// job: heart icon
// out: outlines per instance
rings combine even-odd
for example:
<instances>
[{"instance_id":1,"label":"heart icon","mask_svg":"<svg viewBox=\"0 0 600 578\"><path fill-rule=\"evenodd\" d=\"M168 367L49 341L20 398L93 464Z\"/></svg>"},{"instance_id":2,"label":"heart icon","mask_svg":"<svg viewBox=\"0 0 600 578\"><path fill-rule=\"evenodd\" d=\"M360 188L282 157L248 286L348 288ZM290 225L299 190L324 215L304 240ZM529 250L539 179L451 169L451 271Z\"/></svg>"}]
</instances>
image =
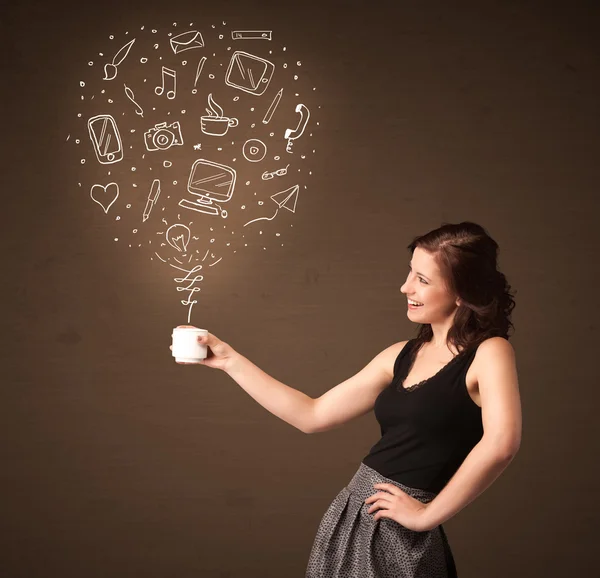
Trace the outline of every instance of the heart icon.
<instances>
[{"instance_id":1,"label":"heart icon","mask_svg":"<svg viewBox=\"0 0 600 578\"><path fill-rule=\"evenodd\" d=\"M90 192L91 198L102 207L105 213L108 213L108 211L119 195L119 188L117 183L112 182L104 186L99 184L93 185Z\"/></svg>"}]
</instances>

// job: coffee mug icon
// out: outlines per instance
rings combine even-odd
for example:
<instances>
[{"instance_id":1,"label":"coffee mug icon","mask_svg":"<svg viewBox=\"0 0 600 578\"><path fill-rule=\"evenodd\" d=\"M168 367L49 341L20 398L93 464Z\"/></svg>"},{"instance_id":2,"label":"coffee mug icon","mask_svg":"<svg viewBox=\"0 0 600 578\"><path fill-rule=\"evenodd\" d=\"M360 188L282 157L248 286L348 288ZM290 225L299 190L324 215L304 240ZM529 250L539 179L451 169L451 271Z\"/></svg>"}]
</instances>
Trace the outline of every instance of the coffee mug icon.
<instances>
[{"instance_id":1,"label":"coffee mug icon","mask_svg":"<svg viewBox=\"0 0 600 578\"><path fill-rule=\"evenodd\" d=\"M209 116L201 116L201 129L204 134L215 136L225 136L229 128L238 126L238 119L236 118Z\"/></svg>"}]
</instances>

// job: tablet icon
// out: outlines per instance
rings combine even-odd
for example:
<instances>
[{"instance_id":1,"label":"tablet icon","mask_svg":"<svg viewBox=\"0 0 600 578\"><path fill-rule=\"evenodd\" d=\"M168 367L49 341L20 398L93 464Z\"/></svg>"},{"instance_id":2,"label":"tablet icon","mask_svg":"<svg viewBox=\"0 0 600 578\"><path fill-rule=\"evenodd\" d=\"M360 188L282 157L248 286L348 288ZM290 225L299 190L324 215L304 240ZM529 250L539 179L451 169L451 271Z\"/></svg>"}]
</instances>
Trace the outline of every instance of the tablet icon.
<instances>
[{"instance_id":1,"label":"tablet icon","mask_svg":"<svg viewBox=\"0 0 600 578\"><path fill-rule=\"evenodd\" d=\"M254 55L241 51L235 51L232 56L226 73L225 80L225 84L257 96L262 95L266 90L273 75L274 69L273 63Z\"/></svg>"}]
</instances>

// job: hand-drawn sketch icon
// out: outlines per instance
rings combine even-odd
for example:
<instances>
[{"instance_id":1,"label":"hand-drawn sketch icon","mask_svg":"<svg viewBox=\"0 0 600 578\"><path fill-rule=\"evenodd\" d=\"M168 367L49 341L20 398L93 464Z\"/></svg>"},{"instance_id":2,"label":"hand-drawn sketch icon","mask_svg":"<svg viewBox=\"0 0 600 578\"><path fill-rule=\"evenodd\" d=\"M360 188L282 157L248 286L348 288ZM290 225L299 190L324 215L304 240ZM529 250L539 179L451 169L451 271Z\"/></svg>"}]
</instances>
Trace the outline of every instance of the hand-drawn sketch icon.
<instances>
[{"instance_id":1,"label":"hand-drawn sketch icon","mask_svg":"<svg viewBox=\"0 0 600 578\"><path fill-rule=\"evenodd\" d=\"M285 167L272 172L265 171L261 176L262 180L269 180L275 177L276 176L283 176L287 174L287 170L289 166L289 164Z\"/></svg>"},{"instance_id":2,"label":"hand-drawn sketch icon","mask_svg":"<svg viewBox=\"0 0 600 578\"><path fill-rule=\"evenodd\" d=\"M224 117L223 110L214 100L211 92L208 96L208 103L210 108L205 109L208 113L209 116L201 116L201 131L205 134L215 136L224 136L230 127L234 127L238 126L238 119L234 118Z\"/></svg>"},{"instance_id":3,"label":"hand-drawn sketch icon","mask_svg":"<svg viewBox=\"0 0 600 578\"><path fill-rule=\"evenodd\" d=\"M273 216L254 219L244 224L244 227L254 222L262 220L272 220L277 214L280 208L284 208L294 214L296 206L299 189L299 185L294 185L283 191L274 194L270 197L278 206Z\"/></svg>"},{"instance_id":4,"label":"hand-drawn sketch icon","mask_svg":"<svg viewBox=\"0 0 600 578\"><path fill-rule=\"evenodd\" d=\"M135 38L121 48L115 55L113 59L112 63L108 63L104 65L104 70L105 76L102 80L110 80L114 79L117 75L118 70L117 67L124 61L128 54L135 40Z\"/></svg>"},{"instance_id":5,"label":"hand-drawn sketch icon","mask_svg":"<svg viewBox=\"0 0 600 578\"><path fill-rule=\"evenodd\" d=\"M144 133L144 140L147 151L165 150L168 149L172 146L179 146L184 144L181 132L180 123L176 121L169 125L165 122L157 124Z\"/></svg>"},{"instance_id":6,"label":"hand-drawn sketch icon","mask_svg":"<svg viewBox=\"0 0 600 578\"><path fill-rule=\"evenodd\" d=\"M236 30L231 33L233 40L249 40L253 39L272 40L272 30Z\"/></svg>"},{"instance_id":7,"label":"hand-drawn sketch icon","mask_svg":"<svg viewBox=\"0 0 600 578\"><path fill-rule=\"evenodd\" d=\"M190 229L185 225L178 223L170 226L166 233L166 239L169 245L170 245L182 253L186 253L190 238Z\"/></svg>"},{"instance_id":8,"label":"hand-drawn sketch icon","mask_svg":"<svg viewBox=\"0 0 600 578\"><path fill-rule=\"evenodd\" d=\"M198 159L193 164L191 168L187 188L189 193L198 197L198 199L192 200L183 199L179 202L179 206L206 214L226 216L226 212L218 206L212 206L218 202L224 203L230 200L233 194L236 180L236 171L231 167L203 159Z\"/></svg>"},{"instance_id":9,"label":"hand-drawn sketch icon","mask_svg":"<svg viewBox=\"0 0 600 578\"><path fill-rule=\"evenodd\" d=\"M151 211L153 207L156 203L161 192L160 183L160 179L154 179L151 188L143 213L143 223L149 218Z\"/></svg>"},{"instance_id":10,"label":"hand-drawn sketch icon","mask_svg":"<svg viewBox=\"0 0 600 578\"><path fill-rule=\"evenodd\" d=\"M263 124L268 124L272 117L282 97L283 91L282 87L275 96L264 117L262 121Z\"/></svg>"},{"instance_id":11,"label":"hand-drawn sketch icon","mask_svg":"<svg viewBox=\"0 0 600 578\"><path fill-rule=\"evenodd\" d=\"M111 164L123 160L123 151L121 137L116 123L114 119L111 115L102 114L90 118L88 121L88 129L95 153L100 164Z\"/></svg>"},{"instance_id":12,"label":"hand-drawn sketch icon","mask_svg":"<svg viewBox=\"0 0 600 578\"><path fill-rule=\"evenodd\" d=\"M244 143L243 147L242 152L245 158L250 162L258 162L262 160L265 156L267 152L267 148L265 144L261 141L257 139L249 139Z\"/></svg>"},{"instance_id":13,"label":"hand-drawn sketch icon","mask_svg":"<svg viewBox=\"0 0 600 578\"><path fill-rule=\"evenodd\" d=\"M288 143L286 147L286 152L292 153L292 149L293 141L299 138L303 133L310 117L310 113L308 108L303 104L298 104L295 109L296 112L300 114L300 119L298 125L296 129L286 129L284 136L285 139L288 139Z\"/></svg>"},{"instance_id":14,"label":"hand-drawn sketch icon","mask_svg":"<svg viewBox=\"0 0 600 578\"><path fill-rule=\"evenodd\" d=\"M177 291L189 291L187 299L180 302L184 305L189 305L188 316L188 323L190 323L192 307L198 302L192 299L195 292L201 291L201 289L197 287L193 287L193 284L203 280L203 276L196 274L202 269L202 265L197 265L189 270L170 264L171 267L187 273L185 277L173 278L176 283L190 283L185 287L177 287Z\"/></svg>"},{"instance_id":15,"label":"hand-drawn sketch icon","mask_svg":"<svg viewBox=\"0 0 600 578\"><path fill-rule=\"evenodd\" d=\"M204 47L204 42L201 33L195 30L192 30L173 37L169 40L172 50L176 54L192 49L200 48Z\"/></svg>"},{"instance_id":16,"label":"hand-drawn sketch icon","mask_svg":"<svg viewBox=\"0 0 600 578\"><path fill-rule=\"evenodd\" d=\"M195 89L198 80L202 72L203 67L208 57L204 56L200 59L198 65L194 82L194 87Z\"/></svg>"},{"instance_id":17,"label":"hand-drawn sketch icon","mask_svg":"<svg viewBox=\"0 0 600 578\"><path fill-rule=\"evenodd\" d=\"M102 207L105 213L108 213L108 211L119 195L119 187L117 183L113 182L106 185L94 184L91 188L90 195L93 200Z\"/></svg>"},{"instance_id":18,"label":"hand-drawn sketch icon","mask_svg":"<svg viewBox=\"0 0 600 578\"><path fill-rule=\"evenodd\" d=\"M124 84L124 88L126 95L130 101L134 104L136 108L135 112L143 118L143 110L139 104L135 101L135 96L132 90Z\"/></svg>"},{"instance_id":19,"label":"hand-drawn sketch icon","mask_svg":"<svg viewBox=\"0 0 600 578\"><path fill-rule=\"evenodd\" d=\"M176 94L176 71L168 68L162 65L162 85L155 88L155 93L160 96L165 92L165 82L167 81L169 84L169 88L166 88L166 92L167 98L171 100L175 98Z\"/></svg>"},{"instance_id":20,"label":"hand-drawn sketch icon","mask_svg":"<svg viewBox=\"0 0 600 578\"><path fill-rule=\"evenodd\" d=\"M236 51L232 55L226 74L225 79L225 84L257 96L261 96L266 90L273 75L274 69L274 64L264 59L242 51Z\"/></svg>"}]
</instances>

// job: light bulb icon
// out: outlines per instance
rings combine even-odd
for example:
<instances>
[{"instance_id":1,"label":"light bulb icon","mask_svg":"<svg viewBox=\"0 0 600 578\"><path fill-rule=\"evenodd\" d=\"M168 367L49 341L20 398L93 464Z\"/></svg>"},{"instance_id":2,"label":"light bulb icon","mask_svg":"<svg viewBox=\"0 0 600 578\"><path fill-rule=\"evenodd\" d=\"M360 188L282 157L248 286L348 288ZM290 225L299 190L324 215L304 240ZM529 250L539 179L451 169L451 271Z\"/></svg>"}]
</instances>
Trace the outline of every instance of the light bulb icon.
<instances>
[{"instance_id":1,"label":"light bulb icon","mask_svg":"<svg viewBox=\"0 0 600 578\"><path fill-rule=\"evenodd\" d=\"M190 230L187 226L180 224L175 224L170 226L166 233L166 239L169 244L180 252L185 253L190 240Z\"/></svg>"}]
</instances>

